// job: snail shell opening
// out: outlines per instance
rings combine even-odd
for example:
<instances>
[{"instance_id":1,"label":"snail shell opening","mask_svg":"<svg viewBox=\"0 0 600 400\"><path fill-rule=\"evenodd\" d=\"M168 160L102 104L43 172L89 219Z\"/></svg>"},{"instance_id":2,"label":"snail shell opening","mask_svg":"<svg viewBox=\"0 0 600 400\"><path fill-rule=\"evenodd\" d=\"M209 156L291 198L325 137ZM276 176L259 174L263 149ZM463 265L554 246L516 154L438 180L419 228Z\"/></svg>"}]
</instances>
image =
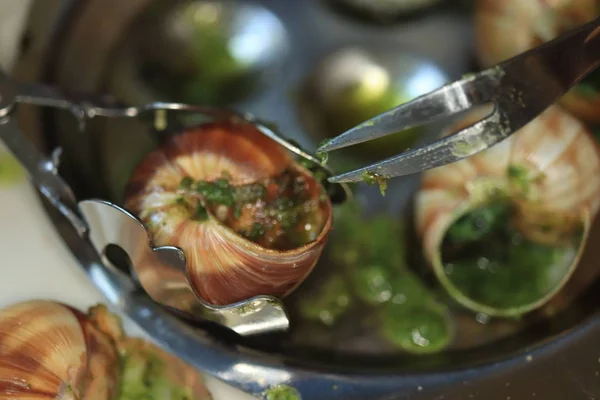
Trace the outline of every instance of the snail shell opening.
<instances>
[{"instance_id":1,"label":"snail shell opening","mask_svg":"<svg viewBox=\"0 0 600 400\"><path fill-rule=\"evenodd\" d=\"M584 126L576 119L558 106L554 106L500 144L469 158L425 172L416 200L416 221L417 231L423 242L424 254L440 283L454 299L469 309L492 316L514 316L526 313L544 305L561 289L571 276L584 249L589 229L600 204L600 155L597 144ZM484 115L477 111L445 133L453 132L478 120Z\"/></svg>"},{"instance_id":2,"label":"snail shell opening","mask_svg":"<svg viewBox=\"0 0 600 400\"><path fill-rule=\"evenodd\" d=\"M239 122L214 122L192 127L171 136L158 148L147 155L136 168L126 188L124 206L144 223L155 246L171 245L181 248L186 256L186 268L191 287L197 296L212 304L227 305L258 295L285 296L295 289L310 273L321 255L332 225L332 205L321 183L313 173L296 161L286 149L261 133L251 124Z\"/></svg>"}]
</instances>

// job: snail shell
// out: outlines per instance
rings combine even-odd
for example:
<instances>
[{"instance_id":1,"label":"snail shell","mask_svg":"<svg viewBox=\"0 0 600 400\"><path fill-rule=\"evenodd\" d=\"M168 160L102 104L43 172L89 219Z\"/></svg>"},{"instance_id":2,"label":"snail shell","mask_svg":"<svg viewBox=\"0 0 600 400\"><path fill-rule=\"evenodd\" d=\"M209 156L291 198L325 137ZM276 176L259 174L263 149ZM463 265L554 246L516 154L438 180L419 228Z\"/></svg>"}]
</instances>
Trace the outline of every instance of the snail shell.
<instances>
[{"instance_id":1,"label":"snail shell","mask_svg":"<svg viewBox=\"0 0 600 400\"><path fill-rule=\"evenodd\" d=\"M119 385L119 356L111 338L90 321L84 314L72 308L58 303L42 301L30 301L11 306L0 310L0 398L37 399L114 399L118 393Z\"/></svg>"},{"instance_id":2,"label":"snail shell","mask_svg":"<svg viewBox=\"0 0 600 400\"><path fill-rule=\"evenodd\" d=\"M476 52L480 63L485 67L489 67L553 39L571 29L590 21L598 16L600 12L598 0L540 1L506 0L476 0L475 8ZM583 93L576 87L561 98L561 104L582 120L593 122L600 122L600 95L595 89L593 93Z\"/></svg>"},{"instance_id":3,"label":"snail shell","mask_svg":"<svg viewBox=\"0 0 600 400\"><path fill-rule=\"evenodd\" d=\"M258 295L285 296L306 278L320 257L332 224L332 206L321 185L309 171L294 161L289 152L249 124L232 122L216 122L198 126L169 137L161 146L146 156L135 170L126 188L125 206L145 224L155 246L171 245L181 248L186 255L188 277L196 295L213 304L229 304ZM287 176L301 184L306 200L301 206L307 221L293 226L293 232L311 231L308 239L299 244L278 245L277 240L285 237L279 215L266 218L265 232L258 240L241 234L242 227L257 226L251 222L271 214L264 208L267 200L260 198L237 209L238 215L233 218L232 207L210 202L206 194L201 194L196 190L181 189L181 183L188 179L193 181L216 184L223 176L227 176L227 190L248 187L259 182L271 198L278 189L277 179ZM198 218L196 213L199 208L204 210L205 216Z\"/></svg>"},{"instance_id":4,"label":"snail shell","mask_svg":"<svg viewBox=\"0 0 600 400\"><path fill-rule=\"evenodd\" d=\"M181 360L143 339L127 337L122 328L119 318L102 305L93 306L86 315L62 303L47 301L27 301L0 310L0 399L75 399L98 400L135 397L141 395L139 389L151 384L159 384L165 397L172 398L167 392L184 392L189 399L208 400L212 398L200 374ZM148 382L148 375L143 373L151 370L152 381ZM134 394L126 391L134 387Z\"/></svg>"},{"instance_id":5,"label":"snail shell","mask_svg":"<svg viewBox=\"0 0 600 400\"><path fill-rule=\"evenodd\" d=\"M467 308L491 315L510 315L519 314L541 306L555 294L566 282L574 269L587 238L587 228L574 261L557 286L534 304L528 304L518 309L498 310L479 304L456 288L445 273L441 258L441 247L448 229L463 215L485 201L490 188L505 190L516 208L518 228L522 234L534 242L551 244L556 242L578 225L588 227L600 206L600 156L597 144L583 125L575 118L557 106L552 106L536 119L508 138L490 149L458 162L427 171L423 175L422 185L416 197L416 229L423 242L424 255L432 266L438 279L454 298ZM526 171L530 187L526 196L509 180L509 169L515 165ZM479 115L472 115L460 123L459 128L479 119ZM553 230L541 229L542 224L551 225Z\"/></svg>"}]
</instances>

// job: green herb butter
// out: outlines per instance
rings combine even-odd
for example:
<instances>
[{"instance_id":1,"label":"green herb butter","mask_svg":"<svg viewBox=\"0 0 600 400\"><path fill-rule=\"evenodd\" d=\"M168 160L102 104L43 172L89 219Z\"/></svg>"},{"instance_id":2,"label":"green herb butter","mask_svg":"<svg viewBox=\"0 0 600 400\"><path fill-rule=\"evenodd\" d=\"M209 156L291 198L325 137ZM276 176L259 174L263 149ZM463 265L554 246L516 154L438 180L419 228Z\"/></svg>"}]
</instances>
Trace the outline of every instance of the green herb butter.
<instances>
[{"instance_id":1,"label":"green herb butter","mask_svg":"<svg viewBox=\"0 0 600 400\"><path fill-rule=\"evenodd\" d=\"M301 400L301 396L296 389L290 386L284 385L280 385L269 389L264 393L264 400Z\"/></svg>"}]
</instances>

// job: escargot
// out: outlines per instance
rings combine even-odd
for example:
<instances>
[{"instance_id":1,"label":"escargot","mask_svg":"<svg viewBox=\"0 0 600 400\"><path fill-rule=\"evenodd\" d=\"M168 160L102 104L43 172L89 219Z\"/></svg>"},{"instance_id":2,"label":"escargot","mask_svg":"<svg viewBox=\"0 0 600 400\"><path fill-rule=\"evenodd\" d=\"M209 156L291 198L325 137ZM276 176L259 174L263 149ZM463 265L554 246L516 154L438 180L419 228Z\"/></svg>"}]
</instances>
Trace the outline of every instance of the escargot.
<instances>
[{"instance_id":1,"label":"escargot","mask_svg":"<svg viewBox=\"0 0 600 400\"><path fill-rule=\"evenodd\" d=\"M332 204L317 176L294 159L286 149L260 132L253 124L228 121L218 121L187 128L168 137L158 148L146 155L133 172L125 191L125 206L144 223L155 246L171 245L181 248L186 256L186 267L191 286L197 296L212 304L222 305L236 302L258 295L286 296L307 277L320 257L332 225Z\"/></svg>"},{"instance_id":2,"label":"escargot","mask_svg":"<svg viewBox=\"0 0 600 400\"><path fill-rule=\"evenodd\" d=\"M110 337L78 310L59 303L43 301L27 301L0 310L0 398L39 399L113 399L117 397L120 382L119 365L119 355Z\"/></svg>"},{"instance_id":3,"label":"escargot","mask_svg":"<svg viewBox=\"0 0 600 400\"><path fill-rule=\"evenodd\" d=\"M476 0L475 8L476 53L480 63L485 67L491 66L555 38L571 29L590 21L600 15L600 0L539 1L505 0ZM595 123L600 122L600 73L593 72L563 97L560 103L581 120Z\"/></svg>"},{"instance_id":4,"label":"escargot","mask_svg":"<svg viewBox=\"0 0 600 400\"><path fill-rule=\"evenodd\" d=\"M459 303L472 310L494 316L514 316L539 308L552 298L569 279L583 250L589 227L600 206L600 156L597 144L581 122L558 106L552 106L537 118L494 147L458 162L426 171L416 198L416 229L422 240L424 254L442 285ZM458 128L476 121L481 115L478 111L459 123ZM454 132L457 126L447 131Z\"/></svg>"},{"instance_id":5,"label":"escargot","mask_svg":"<svg viewBox=\"0 0 600 400\"><path fill-rule=\"evenodd\" d=\"M0 398L46 399L125 400L143 398L211 400L211 396L204 383L202 376L187 364L145 340L126 336L118 317L108 311L104 305L96 305L84 313L68 305L54 301L32 300L8 306L0 311Z\"/></svg>"}]
</instances>

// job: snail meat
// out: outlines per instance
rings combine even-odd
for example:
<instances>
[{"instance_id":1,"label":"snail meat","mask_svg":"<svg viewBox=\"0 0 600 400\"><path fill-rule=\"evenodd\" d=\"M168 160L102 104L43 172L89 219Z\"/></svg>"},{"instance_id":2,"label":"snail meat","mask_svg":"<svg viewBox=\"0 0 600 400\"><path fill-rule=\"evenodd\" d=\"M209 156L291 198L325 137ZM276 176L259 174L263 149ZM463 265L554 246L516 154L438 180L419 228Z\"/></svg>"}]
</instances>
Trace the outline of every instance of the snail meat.
<instances>
[{"instance_id":1,"label":"snail meat","mask_svg":"<svg viewBox=\"0 0 600 400\"><path fill-rule=\"evenodd\" d=\"M583 124L558 106L553 106L503 142L479 154L449 165L426 171L416 199L416 226L423 243L424 254L442 285L459 303L472 310L493 316L514 316L539 308L550 300L564 285L573 273L585 244L589 228L600 204L600 156L597 144ZM473 114L459 124L460 128L478 120L479 115Z\"/></svg>"},{"instance_id":2,"label":"snail meat","mask_svg":"<svg viewBox=\"0 0 600 400\"><path fill-rule=\"evenodd\" d=\"M476 0L475 8L476 53L481 64L485 67L489 67L555 38L569 30L592 20L600 15L600 0L539 1L507 0ZM561 104L579 118L587 122L594 123L600 122L600 72L594 71L561 99Z\"/></svg>"},{"instance_id":3,"label":"snail meat","mask_svg":"<svg viewBox=\"0 0 600 400\"><path fill-rule=\"evenodd\" d=\"M190 128L171 136L158 148L147 155L135 170L126 189L125 206L145 224L156 246L170 245L180 247L186 255L188 275L193 289L197 295L212 304L229 304L258 295L285 296L308 276L320 256L332 225L332 205L323 186L313 173L294 160L289 152L248 123L214 122Z\"/></svg>"},{"instance_id":4,"label":"snail meat","mask_svg":"<svg viewBox=\"0 0 600 400\"><path fill-rule=\"evenodd\" d=\"M12 305L0 310L0 399L74 399L97 400L169 399L174 400L211 400L210 394L204 385L201 375L181 361L152 344L141 339L127 337L123 332L119 319L102 305L92 307L87 314L62 303L39 300L32 300Z\"/></svg>"}]
</instances>

